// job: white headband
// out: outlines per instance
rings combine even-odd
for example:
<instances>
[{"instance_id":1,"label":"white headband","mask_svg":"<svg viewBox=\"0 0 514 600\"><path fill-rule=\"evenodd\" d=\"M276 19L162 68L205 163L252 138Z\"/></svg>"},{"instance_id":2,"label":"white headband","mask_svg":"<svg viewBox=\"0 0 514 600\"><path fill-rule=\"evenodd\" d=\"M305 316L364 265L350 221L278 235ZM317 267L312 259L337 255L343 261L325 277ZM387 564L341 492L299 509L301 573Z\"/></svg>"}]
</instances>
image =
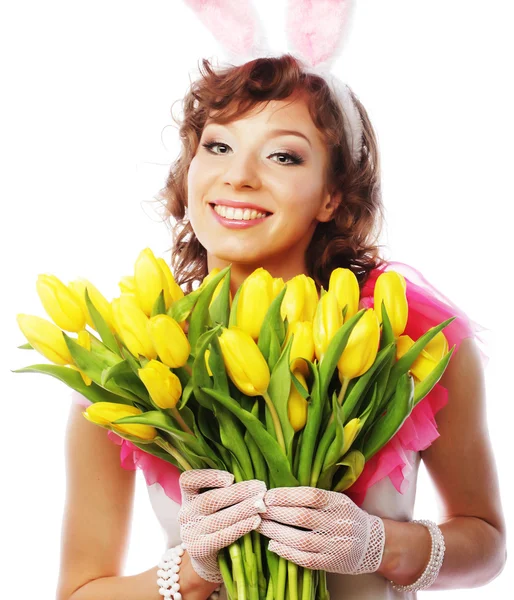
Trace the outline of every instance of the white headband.
<instances>
[{"instance_id":1,"label":"white headband","mask_svg":"<svg viewBox=\"0 0 514 600\"><path fill-rule=\"evenodd\" d=\"M351 96L348 86L338 79L330 70L334 61L341 53L343 42L343 31L348 28L355 4L353 0L287 0L287 10L286 33L291 55L296 53L306 66L305 71L323 77L340 103L344 116L344 131L354 162L358 163L361 157L363 128L359 112ZM250 0L184 0L213 35L219 43L223 54L231 64L240 65L257 58L272 57L276 55L270 48L261 19L255 10Z\"/></svg>"}]
</instances>

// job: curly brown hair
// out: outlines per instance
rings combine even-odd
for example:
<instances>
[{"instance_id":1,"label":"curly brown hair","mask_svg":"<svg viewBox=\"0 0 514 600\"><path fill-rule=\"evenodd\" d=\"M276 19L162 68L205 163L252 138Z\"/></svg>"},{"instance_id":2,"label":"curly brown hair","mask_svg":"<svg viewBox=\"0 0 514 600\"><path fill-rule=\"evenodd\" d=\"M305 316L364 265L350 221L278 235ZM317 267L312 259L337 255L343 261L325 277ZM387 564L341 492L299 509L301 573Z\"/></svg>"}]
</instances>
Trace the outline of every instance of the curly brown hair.
<instances>
[{"instance_id":1,"label":"curly brown hair","mask_svg":"<svg viewBox=\"0 0 514 600\"><path fill-rule=\"evenodd\" d=\"M352 161L349 145L345 137L343 124L345 117L338 99L322 76L305 72L299 59L288 53L278 57L258 58L241 65L214 69L207 59L202 59L201 77L192 83L183 100L183 117L181 121L172 116L178 127L183 148L177 160L171 165L165 186L159 193L158 200L164 201L165 219L171 230L173 240L171 266L178 284L184 287L186 293L192 292L194 281L201 282L207 274L207 253L197 238L187 216L187 176L190 163L196 153L207 117L214 116L220 123L226 123L236 117L240 118L259 104L288 98L297 93L305 95L313 123L324 136L329 153L326 180L327 190L342 191L342 200L330 221L318 223L306 253L308 273L318 285L327 289L330 273L337 267L348 267L355 273L361 289L372 270L385 262L379 255L378 239L383 226L384 212L381 195L379 156L376 137L366 111L354 93L349 90L363 122L362 154L358 164ZM170 225L171 216L176 221Z\"/></svg>"}]
</instances>

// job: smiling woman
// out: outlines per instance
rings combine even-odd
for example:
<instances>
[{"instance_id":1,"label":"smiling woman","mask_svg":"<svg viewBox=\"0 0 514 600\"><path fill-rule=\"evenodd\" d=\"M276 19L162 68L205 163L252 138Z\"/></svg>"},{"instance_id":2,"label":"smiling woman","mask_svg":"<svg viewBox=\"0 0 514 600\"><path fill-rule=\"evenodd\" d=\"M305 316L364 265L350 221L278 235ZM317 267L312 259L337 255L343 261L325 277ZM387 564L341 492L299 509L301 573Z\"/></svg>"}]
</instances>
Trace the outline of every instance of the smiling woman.
<instances>
[{"instance_id":1,"label":"smiling woman","mask_svg":"<svg viewBox=\"0 0 514 600\"><path fill-rule=\"evenodd\" d=\"M380 170L376 137L365 109L354 94L350 92L362 123L362 159L354 161L347 133L349 116L342 110L340 102L322 77L304 72L300 63L294 56L287 54L277 58L257 59L240 66L215 71L207 60L202 61L201 77L193 83L184 100L184 115L179 125L183 147L179 158L171 167L165 188L161 192L174 236L172 263L178 281L189 291L213 269L232 263L232 292L258 265L288 278L299 272L309 273L319 287L327 288L330 272L338 266L352 267L362 286L372 269L382 264L377 243L383 224L383 209L380 187ZM258 213L230 213L229 208L254 208Z\"/></svg>"}]
</instances>

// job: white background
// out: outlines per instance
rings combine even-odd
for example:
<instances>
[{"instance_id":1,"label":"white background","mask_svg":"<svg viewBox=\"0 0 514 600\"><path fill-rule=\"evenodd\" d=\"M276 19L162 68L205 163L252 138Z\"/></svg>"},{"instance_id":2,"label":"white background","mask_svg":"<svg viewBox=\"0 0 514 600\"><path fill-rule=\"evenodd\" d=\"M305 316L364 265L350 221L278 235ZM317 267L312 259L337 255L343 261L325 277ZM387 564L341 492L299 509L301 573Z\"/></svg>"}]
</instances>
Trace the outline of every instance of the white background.
<instances>
[{"instance_id":1,"label":"white background","mask_svg":"<svg viewBox=\"0 0 514 600\"><path fill-rule=\"evenodd\" d=\"M30 587L42 598L53 598L57 579L65 485L63 446L70 391L57 380L37 374L15 374L11 370L46 360L38 354L17 349L25 340L14 321L17 312L46 316L34 289L38 273L52 273L66 282L79 276L90 278L109 299L118 295L117 280L131 273L138 252L147 245L168 260L171 238L151 199L164 184L168 165L178 155L178 137L169 114L172 103L184 95L199 58L216 56L217 48L212 37L181 1L28 1L11 4L0 20L2 61L1 132L2 156L0 242L2 246L2 436L3 461L2 536L9 563L2 577L2 596L27 595ZM347 48L336 64L336 73L351 85L367 109L379 139L383 162L383 189L388 218L383 238L389 258L410 263L489 331L491 361L486 370L488 424L501 483L502 498L509 526L513 525L512 462L512 297L509 293L512 268L512 105L512 7L507 0L484 2L459 0L403 1L360 0ZM156 564L164 548L164 539L149 502L142 472L138 472L138 485L125 574L137 574ZM473 590L440 592L437 598L506 598L510 564L490 585ZM284 1L260 1L258 10L265 17L277 52L288 51L282 38ZM424 470L420 472L415 518L438 518L434 492Z\"/></svg>"}]
</instances>

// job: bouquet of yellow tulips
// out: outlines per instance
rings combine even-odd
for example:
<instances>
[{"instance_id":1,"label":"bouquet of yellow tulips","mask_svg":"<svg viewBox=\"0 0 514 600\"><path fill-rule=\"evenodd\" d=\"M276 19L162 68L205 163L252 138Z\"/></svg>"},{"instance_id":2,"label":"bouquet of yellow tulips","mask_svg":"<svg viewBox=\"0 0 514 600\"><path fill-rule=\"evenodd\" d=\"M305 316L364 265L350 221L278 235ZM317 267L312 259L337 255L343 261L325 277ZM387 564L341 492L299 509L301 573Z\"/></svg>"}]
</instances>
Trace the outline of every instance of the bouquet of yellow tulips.
<instances>
[{"instance_id":1,"label":"bouquet of yellow tulips","mask_svg":"<svg viewBox=\"0 0 514 600\"><path fill-rule=\"evenodd\" d=\"M66 285L53 275L39 275L36 289L52 322L36 316L18 314L18 324L29 343L19 347L36 349L54 364L37 364L14 371L47 373L59 379L94 403L82 413L88 420L117 433L143 450L164 459L181 469L216 468L233 472L236 481L261 478L268 487L307 485L342 492L356 482L366 462L394 436L418 402L432 390L452 358L442 331L455 317L442 322L414 341L403 334L408 316L405 278L395 271L383 272L375 282L374 308L359 309L360 292L357 279L350 269L338 268L332 272L328 289L319 296L313 279L301 274L284 283L260 267L243 282L232 299L230 291L230 267L212 271L197 289L185 296L166 263L146 247L136 261L134 275L120 280L121 296L108 302L89 280L78 280ZM289 600L328 598L324 572L301 568L268 550L255 530L217 555L228 596L235 600L283 600L288 589ZM426 345L442 343L443 351L419 379L413 373Z\"/></svg>"}]
</instances>

